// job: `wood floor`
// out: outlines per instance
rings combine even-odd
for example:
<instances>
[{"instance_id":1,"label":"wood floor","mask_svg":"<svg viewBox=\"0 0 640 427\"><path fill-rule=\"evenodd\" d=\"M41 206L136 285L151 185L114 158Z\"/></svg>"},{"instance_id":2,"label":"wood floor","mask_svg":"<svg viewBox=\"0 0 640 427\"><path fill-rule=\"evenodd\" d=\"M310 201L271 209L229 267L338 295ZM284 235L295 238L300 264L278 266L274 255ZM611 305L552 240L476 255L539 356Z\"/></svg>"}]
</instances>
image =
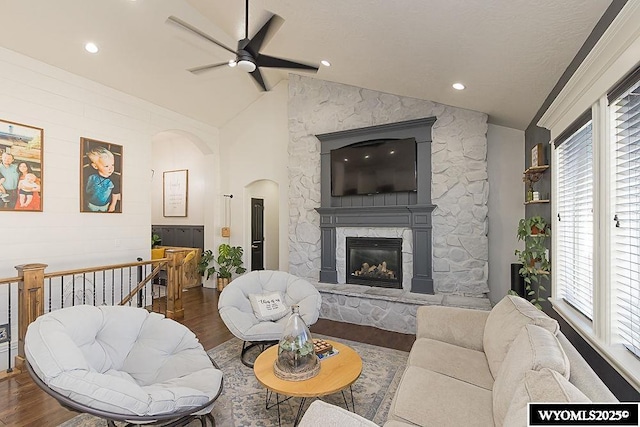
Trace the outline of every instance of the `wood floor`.
<instances>
[{"instance_id":1,"label":"wood floor","mask_svg":"<svg viewBox=\"0 0 640 427\"><path fill-rule=\"evenodd\" d=\"M0 426L56 426L74 417L77 413L63 408L52 398L35 385L26 372L13 377L0 381ZM192 330L197 336L205 349L213 348L233 337L220 318L217 310L218 292L211 289L193 288L184 293L185 318L181 322ZM321 319L311 327L311 332L362 342L385 347L408 351L415 340L415 336L380 330L372 327L355 325Z\"/></svg>"}]
</instances>

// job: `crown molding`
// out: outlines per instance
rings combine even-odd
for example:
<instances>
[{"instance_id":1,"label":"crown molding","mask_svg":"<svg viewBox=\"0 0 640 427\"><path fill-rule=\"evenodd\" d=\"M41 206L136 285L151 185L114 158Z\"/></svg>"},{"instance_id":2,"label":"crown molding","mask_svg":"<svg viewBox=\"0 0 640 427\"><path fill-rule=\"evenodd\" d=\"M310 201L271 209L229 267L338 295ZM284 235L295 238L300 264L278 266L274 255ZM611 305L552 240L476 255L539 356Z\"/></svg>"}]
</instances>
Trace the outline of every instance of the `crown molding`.
<instances>
[{"instance_id":1,"label":"crown molding","mask_svg":"<svg viewBox=\"0 0 640 427\"><path fill-rule=\"evenodd\" d=\"M636 23L640 22L640 1L629 1L614 20L538 122L537 125L549 129L551 133L552 140L601 97L619 80L627 73L636 66L640 57L640 26Z\"/></svg>"}]
</instances>

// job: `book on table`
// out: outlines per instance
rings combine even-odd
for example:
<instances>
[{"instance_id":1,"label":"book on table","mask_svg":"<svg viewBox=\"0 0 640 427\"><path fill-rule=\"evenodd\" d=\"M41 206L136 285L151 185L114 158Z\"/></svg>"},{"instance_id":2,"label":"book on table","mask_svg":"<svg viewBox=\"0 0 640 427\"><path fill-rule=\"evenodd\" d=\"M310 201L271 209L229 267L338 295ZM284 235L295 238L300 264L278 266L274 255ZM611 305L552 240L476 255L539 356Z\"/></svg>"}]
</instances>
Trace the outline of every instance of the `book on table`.
<instances>
[{"instance_id":1,"label":"book on table","mask_svg":"<svg viewBox=\"0 0 640 427\"><path fill-rule=\"evenodd\" d=\"M340 352L329 343L322 339L313 339L314 346L314 350L319 360L321 360L339 353Z\"/></svg>"}]
</instances>

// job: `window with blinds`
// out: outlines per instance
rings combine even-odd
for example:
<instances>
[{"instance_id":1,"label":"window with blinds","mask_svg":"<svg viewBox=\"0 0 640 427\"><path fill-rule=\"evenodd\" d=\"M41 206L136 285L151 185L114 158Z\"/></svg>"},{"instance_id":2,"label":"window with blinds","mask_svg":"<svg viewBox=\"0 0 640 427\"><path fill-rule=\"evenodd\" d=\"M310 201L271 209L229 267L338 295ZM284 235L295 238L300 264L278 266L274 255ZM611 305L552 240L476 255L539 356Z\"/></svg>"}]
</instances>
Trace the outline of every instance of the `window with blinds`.
<instances>
[{"instance_id":1,"label":"window with blinds","mask_svg":"<svg viewBox=\"0 0 640 427\"><path fill-rule=\"evenodd\" d=\"M614 222L612 263L615 286L615 309L614 318L617 331L625 346L640 358L640 79L636 79L635 84L610 102L612 118L614 183Z\"/></svg>"},{"instance_id":2,"label":"window with blinds","mask_svg":"<svg viewBox=\"0 0 640 427\"><path fill-rule=\"evenodd\" d=\"M592 320L593 310L593 183L593 157L592 124L590 119L574 132L556 143L557 157L557 217L555 266L560 296L587 317Z\"/></svg>"}]
</instances>

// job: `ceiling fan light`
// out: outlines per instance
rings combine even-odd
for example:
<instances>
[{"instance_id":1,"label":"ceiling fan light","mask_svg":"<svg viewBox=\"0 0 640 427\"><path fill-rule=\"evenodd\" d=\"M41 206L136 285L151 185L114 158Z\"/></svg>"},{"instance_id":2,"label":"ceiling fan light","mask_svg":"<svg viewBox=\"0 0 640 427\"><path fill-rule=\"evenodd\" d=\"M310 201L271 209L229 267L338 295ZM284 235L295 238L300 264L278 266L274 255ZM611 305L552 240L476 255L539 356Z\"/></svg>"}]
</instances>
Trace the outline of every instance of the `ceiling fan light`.
<instances>
[{"instance_id":1,"label":"ceiling fan light","mask_svg":"<svg viewBox=\"0 0 640 427\"><path fill-rule=\"evenodd\" d=\"M237 64L236 60L229 60L228 65L230 67L236 67L237 65Z\"/></svg>"},{"instance_id":2,"label":"ceiling fan light","mask_svg":"<svg viewBox=\"0 0 640 427\"><path fill-rule=\"evenodd\" d=\"M238 69L239 68L244 71L249 73L255 71L256 67L255 63L249 60L245 59L242 59L237 62Z\"/></svg>"}]
</instances>

